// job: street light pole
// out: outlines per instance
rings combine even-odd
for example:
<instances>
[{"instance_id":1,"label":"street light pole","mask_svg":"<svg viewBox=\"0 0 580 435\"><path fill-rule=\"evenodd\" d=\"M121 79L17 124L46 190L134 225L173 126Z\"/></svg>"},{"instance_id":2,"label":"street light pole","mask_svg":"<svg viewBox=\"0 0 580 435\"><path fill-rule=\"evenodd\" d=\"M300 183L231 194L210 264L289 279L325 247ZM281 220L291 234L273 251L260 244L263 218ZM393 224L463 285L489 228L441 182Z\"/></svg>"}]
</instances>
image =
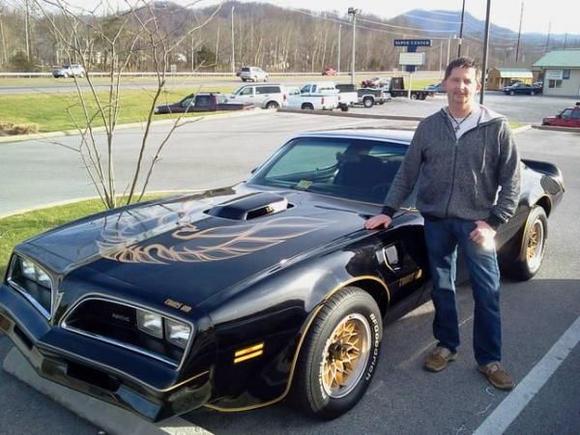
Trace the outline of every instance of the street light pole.
<instances>
[{"instance_id":1,"label":"street light pole","mask_svg":"<svg viewBox=\"0 0 580 435\"><path fill-rule=\"evenodd\" d=\"M231 11L231 43L232 47L231 62L232 74L236 74L235 67L235 53L234 22L234 14L235 6L232 6Z\"/></svg>"},{"instance_id":2,"label":"street light pole","mask_svg":"<svg viewBox=\"0 0 580 435\"><path fill-rule=\"evenodd\" d=\"M341 56L341 29L342 25L340 24L339 23L338 37L338 41L337 60L337 74L341 73L340 72Z\"/></svg>"},{"instance_id":3,"label":"street light pole","mask_svg":"<svg viewBox=\"0 0 580 435\"><path fill-rule=\"evenodd\" d=\"M484 100L484 96L486 85L486 76L487 64L488 50L489 38L490 22L490 18L491 0L487 0L486 16L485 29L484 42L483 53L482 76L481 83L480 100L480 104L483 104Z\"/></svg>"},{"instance_id":4,"label":"street light pole","mask_svg":"<svg viewBox=\"0 0 580 435\"><path fill-rule=\"evenodd\" d=\"M458 58L461 57L462 44L463 30L464 22L465 4L465 0L463 0L461 16L460 31L459 35L458 48Z\"/></svg>"},{"instance_id":5,"label":"street light pole","mask_svg":"<svg viewBox=\"0 0 580 435\"><path fill-rule=\"evenodd\" d=\"M352 16L353 23L352 32L352 48L351 71L351 84L355 85L355 63L356 53L355 55L356 49L356 17L359 12L360 14L360 9L349 7L348 10L348 14Z\"/></svg>"}]
</instances>

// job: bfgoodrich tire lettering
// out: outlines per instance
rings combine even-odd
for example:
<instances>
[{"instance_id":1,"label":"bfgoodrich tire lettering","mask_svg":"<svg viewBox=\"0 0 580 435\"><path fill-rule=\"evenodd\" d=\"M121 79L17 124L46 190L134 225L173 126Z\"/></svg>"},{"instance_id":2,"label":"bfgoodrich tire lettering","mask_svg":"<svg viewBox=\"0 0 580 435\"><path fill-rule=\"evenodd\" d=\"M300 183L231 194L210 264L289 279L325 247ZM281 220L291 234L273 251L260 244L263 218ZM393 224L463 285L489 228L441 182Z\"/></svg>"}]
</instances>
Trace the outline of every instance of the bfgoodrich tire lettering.
<instances>
[{"instance_id":1,"label":"bfgoodrich tire lettering","mask_svg":"<svg viewBox=\"0 0 580 435\"><path fill-rule=\"evenodd\" d=\"M355 406L364 394L373 377L378 362L382 332L382 323L380 311L375 300L366 292L356 287L346 287L337 293L322 307L309 330L298 359L292 393L293 402L307 413L325 419L330 419L340 416Z\"/></svg>"}]
</instances>

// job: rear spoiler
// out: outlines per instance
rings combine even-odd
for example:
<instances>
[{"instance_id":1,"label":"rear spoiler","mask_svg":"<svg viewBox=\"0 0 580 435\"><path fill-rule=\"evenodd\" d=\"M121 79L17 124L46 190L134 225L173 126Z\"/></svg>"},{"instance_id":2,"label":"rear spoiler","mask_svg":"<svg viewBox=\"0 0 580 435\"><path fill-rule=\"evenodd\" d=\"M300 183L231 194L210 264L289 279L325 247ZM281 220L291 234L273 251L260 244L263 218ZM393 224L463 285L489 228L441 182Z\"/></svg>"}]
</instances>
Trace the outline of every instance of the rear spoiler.
<instances>
[{"instance_id":1,"label":"rear spoiler","mask_svg":"<svg viewBox=\"0 0 580 435\"><path fill-rule=\"evenodd\" d=\"M531 160L525 159L520 160L528 167L536 171L551 177L560 184L563 189L564 185L563 175L560 169L555 165L551 163L543 161Z\"/></svg>"}]
</instances>

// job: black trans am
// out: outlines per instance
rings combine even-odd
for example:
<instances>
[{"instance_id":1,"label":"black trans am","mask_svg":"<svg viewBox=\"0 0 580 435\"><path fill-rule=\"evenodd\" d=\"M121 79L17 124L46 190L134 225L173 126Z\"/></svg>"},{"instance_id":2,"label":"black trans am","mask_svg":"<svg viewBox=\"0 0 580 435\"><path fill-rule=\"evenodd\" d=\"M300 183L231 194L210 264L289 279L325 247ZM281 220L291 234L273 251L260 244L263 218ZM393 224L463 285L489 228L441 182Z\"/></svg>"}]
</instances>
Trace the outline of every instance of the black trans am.
<instances>
[{"instance_id":1,"label":"black trans am","mask_svg":"<svg viewBox=\"0 0 580 435\"><path fill-rule=\"evenodd\" d=\"M381 130L343 131L304 134L289 141L255 171L249 180L234 187L129 206L81 219L33 238L16 247L0 290L0 326L41 376L125 408L154 421L204 406L221 411L246 410L272 404L291 396L307 413L331 419L351 409L363 395L377 369L384 322L394 319L429 298L429 276L423 238L423 221L410 199L396 215L390 228L370 231L363 229L364 220L378 212L410 141L412 133ZM546 162L524 161L522 195L515 217L500 229L496 240L504 270L519 279L529 279L540 269L548 233L548 218L561 200L564 189L560 169Z\"/></svg>"}]
</instances>

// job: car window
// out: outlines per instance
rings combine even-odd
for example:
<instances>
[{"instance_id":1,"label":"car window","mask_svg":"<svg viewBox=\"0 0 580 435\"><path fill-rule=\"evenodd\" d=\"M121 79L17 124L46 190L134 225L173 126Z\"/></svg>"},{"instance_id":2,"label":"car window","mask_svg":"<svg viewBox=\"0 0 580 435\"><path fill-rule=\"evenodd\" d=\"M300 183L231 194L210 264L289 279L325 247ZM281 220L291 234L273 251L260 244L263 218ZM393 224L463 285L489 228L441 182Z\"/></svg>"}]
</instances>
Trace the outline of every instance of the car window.
<instances>
[{"instance_id":1,"label":"car window","mask_svg":"<svg viewBox=\"0 0 580 435\"><path fill-rule=\"evenodd\" d=\"M572 112L571 118L574 119L580 119L580 109L577 109Z\"/></svg>"},{"instance_id":2,"label":"car window","mask_svg":"<svg viewBox=\"0 0 580 435\"><path fill-rule=\"evenodd\" d=\"M569 119L571 117L572 113L572 109L565 109L561 114L561 118L564 119Z\"/></svg>"},{"instance_id":3,"label":"car window","mask_svg":"<svg viewBox=\"0 0 580 435\"><path fill-rule=\"evenodd\" d=\"M194 102L194 96L189 96L182 100L180 104L181 104L182 107L187 107L193 104Z\"/></svg>"},{"instance_id":4,"label":"car window","mask_svg":"<svg viewBox=\"0 0 580 435\"><path fill-rule=\"evenodd\" d=\"M250 68L248 67L245 67L241 68L241 71L244 72L249 72L250 70Z\"/></svg>"},{"instance_id":5,"label":"car window","mask_svg":"<svg viewBox=\"0 0 580 435\"><path fill-rule=\"evenodd\" d=\"M264 94L279 93L281 92L279 87L275 86L258 86L260 87L256 87L256 94Z\"/></svg>"},{"instance_id":6,"label":"car window","mask_svg":"<svg viewBox=\"0 0 580 435\"><path fill-rule=\"evenodd\" d=\"M298 138L284 146L274 157L255 174L250 183L291 189L302 190L350 199L381 204L404 157L408 145L387 142L357 139L329 138Z\"/></svg>"},{"instance_id":7,"label":"car window","mask_svg":"<svg viewBox=\"0 0 580 435\"><path fill-rule=\"evenodd\" d=\"M310 85L307 85L303 86L300 90L301 93L310 93L311 91L312 86Z\"/></svg>"},{"instance_id":8,"label":"car window","mask_svg":"<svg viewBox=\"0 0 580 435\"><path fill-rule=\"evenodd\" d=\"M245 88L244 88L238 92L238 95L245 96L252 95L253 93L253 88L251 87L247 87Z\"/></svg>"}]
</instances>

